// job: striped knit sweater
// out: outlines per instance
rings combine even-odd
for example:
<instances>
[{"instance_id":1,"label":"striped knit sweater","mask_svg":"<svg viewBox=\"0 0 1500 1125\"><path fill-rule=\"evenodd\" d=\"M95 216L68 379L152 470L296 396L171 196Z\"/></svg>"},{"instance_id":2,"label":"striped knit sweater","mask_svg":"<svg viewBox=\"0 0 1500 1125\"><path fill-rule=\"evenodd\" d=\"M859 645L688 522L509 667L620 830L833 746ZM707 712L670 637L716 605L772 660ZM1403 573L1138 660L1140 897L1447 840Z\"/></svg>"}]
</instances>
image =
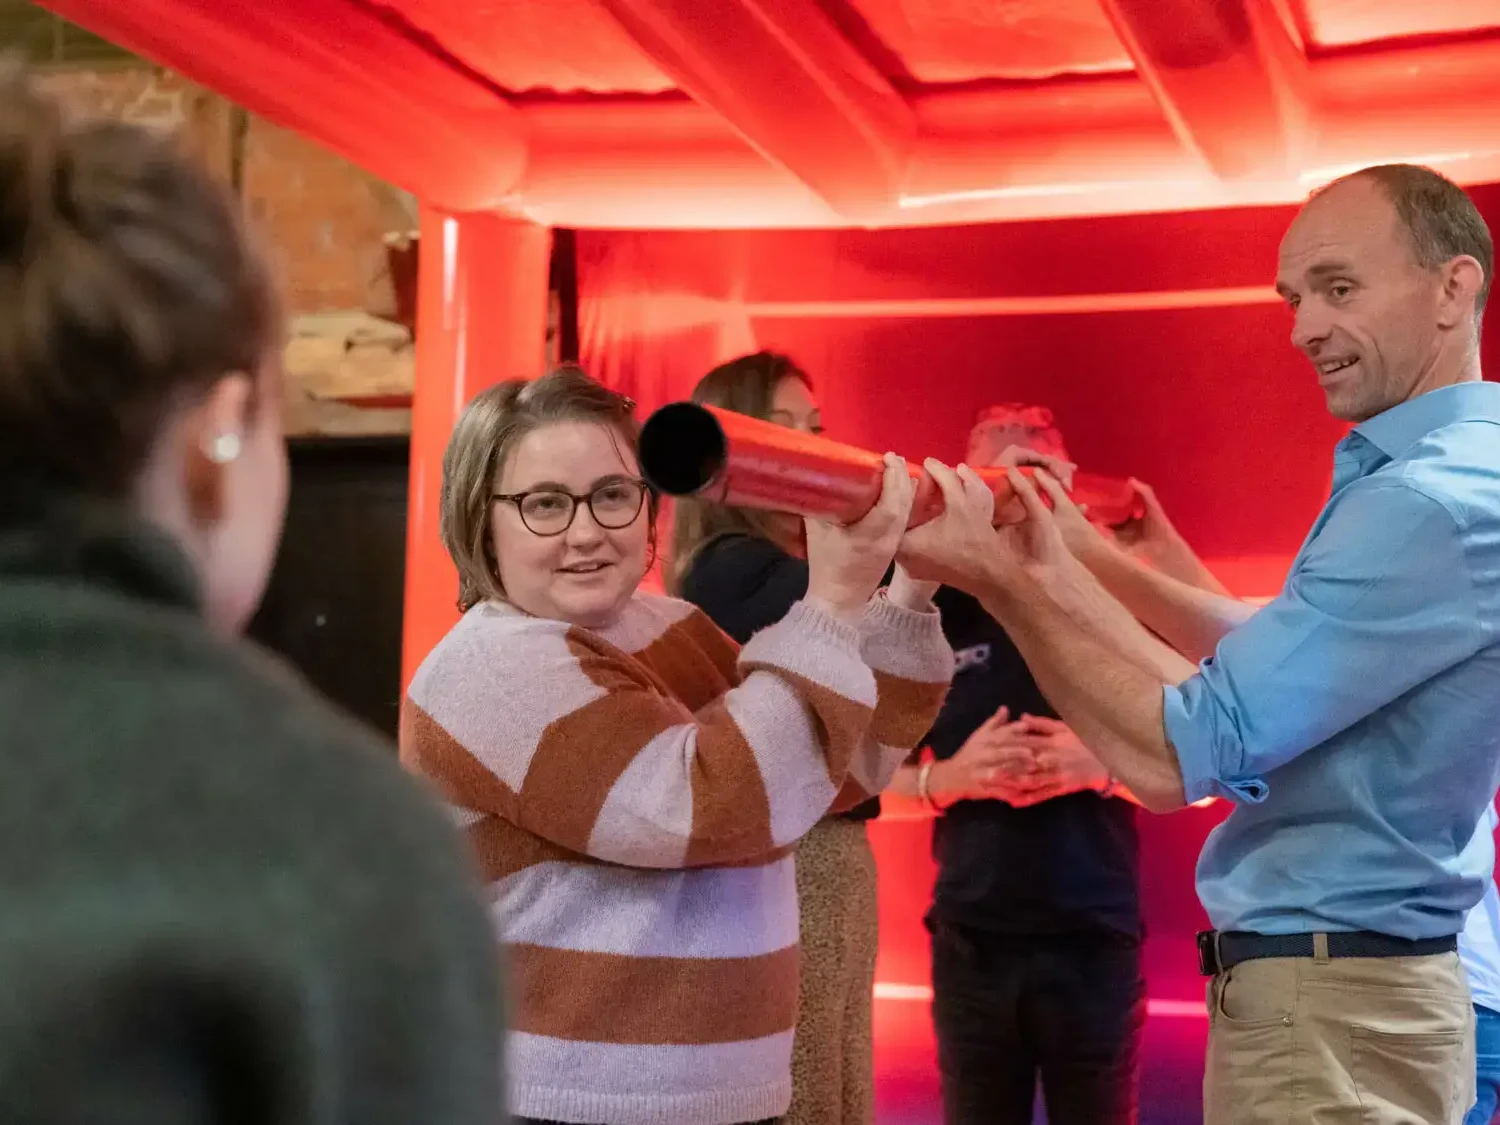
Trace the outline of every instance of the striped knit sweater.
<instances>
[{"instance_id":1,"label":"striped knit sweater","mask_svg":"<svg viewBox=\"0 0 1500 1125\"><path fill-rule=\"evenodd\" d=\"M438 785L463 824L490 880L492 920L506 948L515 989L505 1066L514 1114L591 1125L728 1125L780 1116L790 1101L790 1056L798 990L798 920L792 853L796 841L832 807L850 807L881 789L937 715L954 667L936 612L912 613L877 595L857 630L804 601L740 650L699 611L685 602L637 593L615 624L597 633L493 604L477 605L440 643L415 675L404 710L401 745L406 762Z\"/></svg>"}]
</instances>

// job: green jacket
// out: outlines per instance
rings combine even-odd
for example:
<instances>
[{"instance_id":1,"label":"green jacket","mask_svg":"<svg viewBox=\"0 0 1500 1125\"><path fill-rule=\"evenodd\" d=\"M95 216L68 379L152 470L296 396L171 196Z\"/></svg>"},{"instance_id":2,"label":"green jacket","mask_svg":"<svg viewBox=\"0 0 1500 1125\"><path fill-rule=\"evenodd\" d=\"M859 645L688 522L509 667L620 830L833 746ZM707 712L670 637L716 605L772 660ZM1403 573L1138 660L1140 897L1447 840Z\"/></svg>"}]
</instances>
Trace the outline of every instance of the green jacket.
<instances>
[{"instance_id":1,"label":"green jacket","mask_svg":"<svg viewBox=\"0 0 1500 1125\"><path fill-rule=\"evenodd\" d=\"M211 635L196 612L194 578L173 545L104 509L10 490L0 504L0 1122L201 1125L208 1123L311 1125L497 1125L502 1115L500 990L496 947L461 843L437 805L404 773L381 740L342 717L271 658Z\"/></svg>"}]
</instances>

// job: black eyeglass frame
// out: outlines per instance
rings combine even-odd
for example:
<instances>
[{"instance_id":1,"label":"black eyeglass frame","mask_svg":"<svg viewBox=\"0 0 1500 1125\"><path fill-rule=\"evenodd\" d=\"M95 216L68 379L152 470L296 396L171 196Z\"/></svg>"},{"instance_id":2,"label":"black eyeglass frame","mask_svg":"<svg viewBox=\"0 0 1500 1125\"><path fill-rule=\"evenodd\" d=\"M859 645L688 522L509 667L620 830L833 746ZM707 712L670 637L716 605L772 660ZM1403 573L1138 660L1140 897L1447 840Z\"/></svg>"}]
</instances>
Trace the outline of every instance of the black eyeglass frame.
<instances>
[{"instance_id":1,"label":"black eyeglass frame","mask_svg":"<svg viewBox=\"0 0 1500 1125\"><path fill-rule=\"evenodd\" d=\"M601 483L588 493L581 495L554 488L532 489L512 494L491 494L491 500L512 503L524 527L535 536L549 538L564 534L569 530L576 519L580 504L587 504L592 517L598 526L607 530L622 530L632 525L639 517L653 493L652 485L640 478L620 477ZM534 529L528 521L523 508L524 501L532 495L545 495L567 497L571 506L566 523L556 531L540 532ZM635 485L640 491L637 505L628 519L618 524L610 524L601 520L594 506L594 499L601 490L623 484Z\"/></svg>"}]
</instances>

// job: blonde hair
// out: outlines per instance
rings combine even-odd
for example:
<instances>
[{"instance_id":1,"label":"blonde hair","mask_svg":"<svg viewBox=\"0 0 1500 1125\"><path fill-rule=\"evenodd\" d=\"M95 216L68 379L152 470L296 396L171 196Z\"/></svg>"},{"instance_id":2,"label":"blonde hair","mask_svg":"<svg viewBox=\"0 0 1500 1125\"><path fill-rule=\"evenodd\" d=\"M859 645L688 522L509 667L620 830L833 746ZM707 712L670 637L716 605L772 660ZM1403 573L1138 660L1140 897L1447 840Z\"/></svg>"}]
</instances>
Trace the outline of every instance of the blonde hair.
<instances>
[{"instance_id":1,"label":"blonde hair","mask_svg":"<svg viewBox=\"0 0 1500 1125\"><path fill-rule=\"evenodd\" d=\"M691 401L720 408L768 421L777 386L786 378L798 378L811 390L811 379L790 357L774 352L764 351L740 357L714 368L699 381L691 395ZM683 498L673 503L672 540L666 585L670 593L680 594L685 576L704 547L725 536L740 534L776 541L772 519L767 513L701 500Z\"/></svg>"},{"instance_id":2,"label":"blonde hair","mask_svg":"<svg viewBox=\"0 0 1500 1125\"><path fill-rule=\"evenodd\" d=\"M634 456L638 453L639 425L633 414L634 401L603 386L577 367L569 365L556 369L536 381L513 380L497 384L475 397L461 414L444 453L440 505L440 537L459 574L459 610L465 612L484 600L506 600L489 534L492 496L500 470L517 445L526 435L545 426L567 422L597 423L611 428ZM651 548L654 555L657 500L649 490L647 501Z\"/></svg>"}]
</instances>

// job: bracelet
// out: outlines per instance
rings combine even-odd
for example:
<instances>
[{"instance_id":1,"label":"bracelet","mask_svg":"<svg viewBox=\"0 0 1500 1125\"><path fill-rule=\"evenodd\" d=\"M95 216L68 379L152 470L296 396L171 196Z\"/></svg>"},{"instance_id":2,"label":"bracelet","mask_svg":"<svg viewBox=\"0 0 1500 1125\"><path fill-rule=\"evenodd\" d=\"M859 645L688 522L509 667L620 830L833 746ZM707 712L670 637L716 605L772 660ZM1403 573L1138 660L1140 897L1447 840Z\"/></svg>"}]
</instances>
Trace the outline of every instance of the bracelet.
<instances>
[{"instance_id":1,"label":"bracelet","mask_svg":"<svg viewBox=\"0 0 1500 1125\"><path fill-rule=\"evenodd\" d=\"M919 799L924 806L935 814L941 814L943 810L936 804L931 795L929 786L931 772L936 763L936 759L930 759L920 767L917 780L917 791Z\"/></svg>"},{"instance_id":2,"label":"bracelet","mask_svg":"<svg viewBox=\"0 0 1500 1125\"><path fill-rule=\"evenodd\" d=\"M1107 799L1115 797L1118 793L1121 787L1119 780L1112 774L1108 774L1106 782L1098 791L1101 798Z\"/></svg>"}]
</instances>

